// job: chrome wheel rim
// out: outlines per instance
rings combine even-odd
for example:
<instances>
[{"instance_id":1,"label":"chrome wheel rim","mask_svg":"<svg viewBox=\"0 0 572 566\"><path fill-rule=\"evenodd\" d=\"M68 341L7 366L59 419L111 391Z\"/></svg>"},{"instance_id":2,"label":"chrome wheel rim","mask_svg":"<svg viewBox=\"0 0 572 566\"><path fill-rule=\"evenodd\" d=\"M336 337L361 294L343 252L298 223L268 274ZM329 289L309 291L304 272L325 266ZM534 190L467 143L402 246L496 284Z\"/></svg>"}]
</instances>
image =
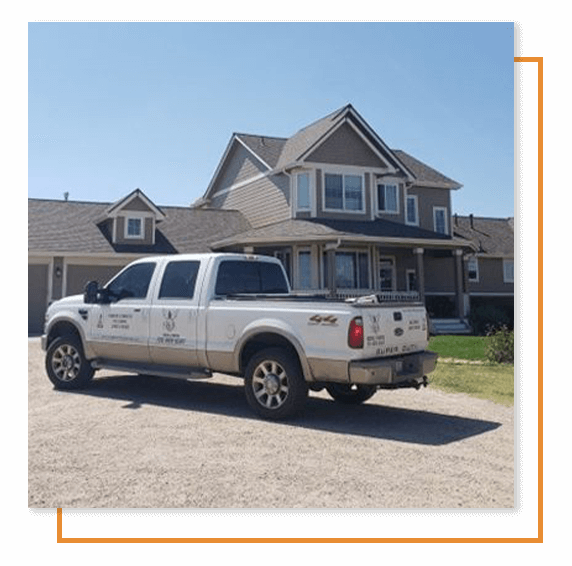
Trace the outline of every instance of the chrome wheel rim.
<instances>
[{"instance_id":1,"label":"chrome wheel rim","mask_svg":"<svg viewBox=\"0 0 572 566\"><path fill-rule=\"evenodd\" d=\"M254 395L259 404L268 409L274 410L280 408L284 403L288 395L288 377L286 371L278 362L271 360L267 360L260 363L255 369L253 374L252 385Z\"/></svg>"},{"instance_id":2,"label":"chrome wheel rim","mask_svg":"<svg viewBox=\"0 0 572 566\"><path fill-rule=\"evenodd\" d=\"M73 346L69 344L63 344L54 351L52 356L51 365L54 373L59 380L63 382L70 382L77 378L81 369L81 358L78 350Z\"/></svg>"}]
</instances>

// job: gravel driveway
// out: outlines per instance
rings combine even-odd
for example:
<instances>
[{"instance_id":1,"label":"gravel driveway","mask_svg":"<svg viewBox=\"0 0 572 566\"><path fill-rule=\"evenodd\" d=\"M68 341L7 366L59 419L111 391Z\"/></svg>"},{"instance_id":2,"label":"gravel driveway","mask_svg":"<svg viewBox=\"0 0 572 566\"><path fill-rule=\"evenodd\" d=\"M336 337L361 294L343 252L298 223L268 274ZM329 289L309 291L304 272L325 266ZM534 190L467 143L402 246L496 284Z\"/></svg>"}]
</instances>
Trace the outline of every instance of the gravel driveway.
<instances>
[{"instance_id":1,"label":"gravel driveway","mask_svg":"<svg viewBox=\"0 0 572 566\"><path fill-rule=\"evenodd\" d=\"M333 402L326 393L311 393L304 414L292 422L276 423L256 419L247 406L240 380L218 374L211 380L191 382L99 372L89 390L71 393L55 391L45 375L43 354L38 339L29 339L29 506L36 508L145 508L511 508L514 504L514 454L513 409L462 395L444 393L433 389L380 392L361 407L347 407Z\"/></svg>"}]
</instances>

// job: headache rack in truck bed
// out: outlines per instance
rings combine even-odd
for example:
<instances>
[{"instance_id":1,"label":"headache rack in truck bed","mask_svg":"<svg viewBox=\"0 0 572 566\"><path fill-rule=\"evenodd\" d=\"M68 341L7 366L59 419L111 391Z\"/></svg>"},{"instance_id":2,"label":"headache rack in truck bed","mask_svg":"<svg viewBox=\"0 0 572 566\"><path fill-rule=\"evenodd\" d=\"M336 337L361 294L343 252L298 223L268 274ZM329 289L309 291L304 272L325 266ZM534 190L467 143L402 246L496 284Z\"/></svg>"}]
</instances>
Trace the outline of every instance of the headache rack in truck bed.
<instances>
[{"instance_id":1,"label":"headache rack in truck bed","mask_svg":"<svg viewBox=\"0 0 572 566\"><path fill-rule=\"evenodd\" d=\"M214 297L220 299L249 300L253 301L256 300L295 301L299 302L306 301L347 303L354 304L362 306L383 304L402 305L422 304L418 292L383 292L366 295L362 295L356 296L352 294L341 293L331 294L326 291L322 293L318 292L298 292L294 291L290 294L278 294L236 293L222 294Z\"/></svg>"}]
</instances>

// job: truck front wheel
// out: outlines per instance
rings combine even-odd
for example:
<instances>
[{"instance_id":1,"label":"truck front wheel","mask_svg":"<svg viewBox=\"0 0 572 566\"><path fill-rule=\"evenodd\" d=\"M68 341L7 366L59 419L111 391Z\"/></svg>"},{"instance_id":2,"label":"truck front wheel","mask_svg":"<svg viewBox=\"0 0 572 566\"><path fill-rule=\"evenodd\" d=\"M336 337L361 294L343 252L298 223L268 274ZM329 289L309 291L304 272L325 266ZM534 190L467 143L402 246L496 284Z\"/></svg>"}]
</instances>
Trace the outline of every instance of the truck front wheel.
<instances>
[{"instance_id":1,"label":"truck front wheel","mask_svg":"<svg viewBox=\"0 0 572 566\"><path fill-rule=\"evenodd\" d=\"M50 345L46 354L46 370L49 378L56 389L78 389L87 385L94 375L94 371L84 356L81 343L75 336L63 336L55 339Z\"/></svg>"},{"instance_id":2,"label":"truck front wheel","mask_svg":"<svg viewBox=\"0 0 572 566\"><path fill-rule=\"evenodd\" d=\"M245 392L248 403L255 412L264 418L277 420L291 416L301 409L308 394L308 387L304 379L298 362L286 350L279 348L269 348L254 355L247 366L245 374Z\"/></svg>"}]
</instances>

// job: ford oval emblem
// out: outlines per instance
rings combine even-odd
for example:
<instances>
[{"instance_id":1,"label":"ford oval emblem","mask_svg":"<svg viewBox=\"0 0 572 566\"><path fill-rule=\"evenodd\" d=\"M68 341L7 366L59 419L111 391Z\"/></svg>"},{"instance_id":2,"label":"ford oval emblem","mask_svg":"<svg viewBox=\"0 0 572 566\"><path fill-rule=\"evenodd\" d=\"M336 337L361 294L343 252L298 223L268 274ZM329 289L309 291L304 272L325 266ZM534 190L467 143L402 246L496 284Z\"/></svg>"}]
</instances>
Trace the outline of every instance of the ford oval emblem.
<instances>
[{"instance_id":1,"label":"ford oval emblem","mask_svg":"<svg viewBox=\"0 0 572 566\"><path fill-rule=\"evenodd\" d=\"M395 328L394 333L398 337L403 335L404 334L404 330L402 328L398 327L399 328Z\"/></svg>"}]
</instances>

